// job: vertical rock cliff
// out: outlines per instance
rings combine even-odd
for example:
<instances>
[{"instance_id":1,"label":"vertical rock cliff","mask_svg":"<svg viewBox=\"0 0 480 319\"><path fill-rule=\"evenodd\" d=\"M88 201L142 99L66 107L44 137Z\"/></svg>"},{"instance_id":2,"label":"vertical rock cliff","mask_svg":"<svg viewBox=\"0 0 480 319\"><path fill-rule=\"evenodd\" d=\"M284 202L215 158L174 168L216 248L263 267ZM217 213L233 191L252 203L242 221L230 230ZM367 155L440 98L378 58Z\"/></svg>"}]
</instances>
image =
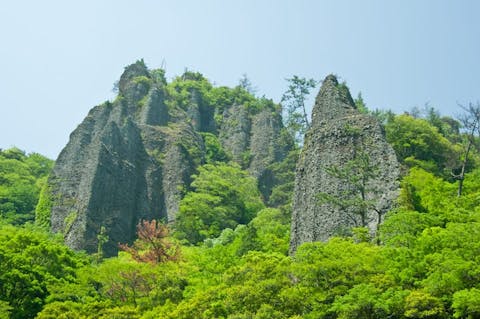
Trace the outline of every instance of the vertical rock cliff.
<instances>
[{"instance_id":1,"label":"vertical rock cliff","mask_svg":"<svg viewBox=\"0 0 480 319\"><path fill-rule=\"evenodd\" d=\"M382 127L373 117L360 113L356 108L347 87L339 83L334 76L329 75L325 79L316 100L313 110L311 126L305 137L304 146L296 170L291 233L291 253L295 252L297 247L304 242L323 241L334 235L343 235L350 232L352 227L366 226L373 235L384 215L391 207L397 195L398 187L399 166L394 151L386 141Z\"/></svg>"},{"instance_id":2,"label":"vertical rock cliff","mask_svg":"<svg viewBox=\"0 0 480 319\"><path fill-rule=\"evenodd\" d=\"M273 106L254 110L229 98L223 105L216 105L210 97L216 94L215 88L198 73L186 72L173 86L169 86L161 70L148 70L142 60L126 67L118 83L118 97L113 101L94 107L70 136L70 140L59 156L49 179L53 202L51 213L51 227L54 232L62 233L67 244L72 248L95 252L98 248L97 236L103 226L109 239L104 248L106 255L112 255L117 251L118 243L131 242L135 236L135 227L140 219L160 219L174 223L180 200L191 183L191 177L205 161L205 145L202 134L207 132L216 136L232 159L259 178L264 175L269 165L285 158L287 150L276 150L274 146L278 141L282 127L279 110ZM266 197L273 186L269 180L260 179ZM223 87L219 92L232 95L237 91Z\"/></svg>"},{"instance_id":3,"label":"vertical rock cliff","mask_svg":"<svg viewBox=\"0 0 480 319\"><path fill-rule=\"evenodd\" d=\"M190 177L202 160L203 144L202 139L188 123L184 123L168 126L169 115L165 102L165 88L163 83L155 81L143 63L138 62L126 68L119 82L119 97L112 103L108 102L92 109L86 118L70 136L70 140L59 156L50 178L50 182L54 200L51 216L51 227L54 232L63 233L66 242L70 247L93 252L97 250L97 237L101 227L105 227L110 238L104 250L109 254L116 251L118 243L131 241L135 234L135 226L140 219L158 219L171 220L178 208L178 201L181 196L180 187L190 183Z\"/></svg>"},{"instance_id":4,"label":"vertical rock cliff","mask_svg":"<svg viewBox=\"0 0 480 319\"><path fill-rule=\"evenodd\" d=\"M282 161L287 155L289 150L293 146L293 142L280 141L286 137L281 134L283 127L281 113L277 110L268 108L253 114L249 113L247 107L240 105L235 105L224 112L223 120L220 130L220 140L225 150L231 155L233 160L245 168L255 177L259 180L259 189L267 201L274 185L273 178L268 168L271 164Z\"/></svg>"}]
</instances>

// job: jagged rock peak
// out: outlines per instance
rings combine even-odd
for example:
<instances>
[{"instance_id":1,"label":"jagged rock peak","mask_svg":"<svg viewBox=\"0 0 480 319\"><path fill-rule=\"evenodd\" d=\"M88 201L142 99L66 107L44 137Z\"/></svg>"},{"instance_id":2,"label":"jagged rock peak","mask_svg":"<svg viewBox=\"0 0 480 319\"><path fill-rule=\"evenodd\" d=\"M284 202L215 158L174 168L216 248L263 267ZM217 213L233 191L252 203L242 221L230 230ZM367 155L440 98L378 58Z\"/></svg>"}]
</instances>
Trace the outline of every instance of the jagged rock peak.
<instances>
[{"instance_id":1,"label":"jagged rock peak","mask_svg":"<svg viewBox=\"0 0 480 319\"><path fill-rule=\"evenodd\" d=\"M340 84L334 76L328 75L324 81L316 100L313 112L312 124L306 135L304 145L296 169L293 206L290 252L294 253L299 245L305 242L326 241L332 236L349 234L353 227L363 226L368 228L371 234L375 233L385 214L392 206L398 194L399 165L392 147L386 141L383 128L376 119L369 115L360 113L356 108L346 85Z\"/></svg>"},{"instance_id":2,"label":"jagged rock peak","mask_svg":"<svg viewBox=\"0 0 480 319\"><path fill-rule=\"evenodd\" d=\"M126 89L127 85L133 78L141 76L150 77L150 74L148 69L146 65L143 60L144 59L141 59L130 65L126 67L123 73L120 78L119 83L119 91L120 93L124 93Z\"/></svg>"},{"instance_id":3,"label":"jagged rock peak","mask_svg":"<svg viewBox=\"0 0 480 319\"><path fill-rule=\"evenodd\" d=\"M312 123L320 124L324 120L329 120L335 118L344 116L348 113L353 112L356 108L355 104L346 85L343 83L339 83L336 77L331 74L326 77L322 83L322 85L316 99L315 105L313 109L312 119Z\"/></svg>"}]
</instances>

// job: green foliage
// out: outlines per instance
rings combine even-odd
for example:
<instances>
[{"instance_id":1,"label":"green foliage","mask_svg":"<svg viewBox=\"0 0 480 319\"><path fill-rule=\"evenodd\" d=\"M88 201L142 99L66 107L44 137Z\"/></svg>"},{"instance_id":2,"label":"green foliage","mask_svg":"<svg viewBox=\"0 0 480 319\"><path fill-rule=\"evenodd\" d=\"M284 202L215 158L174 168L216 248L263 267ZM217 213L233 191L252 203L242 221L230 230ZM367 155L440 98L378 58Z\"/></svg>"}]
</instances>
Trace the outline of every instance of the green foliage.
<instances>
[{"instance_id":1,"label":"green foliage","mask_svg":"<svg viewBox=\"0 0 480 319\"><path fill-rule=\"evenodd\" d=\"M459 137L460 129L462 125L459 121L448 116L441 116L440 112L431 106L427 103L423 108L414 107L410 113L413 117L426 120L430 125L437 128L438 132L454 144L460 142Z\"/></svg>"},{"instance_id":2,"label":"green foliage","mask_svg":"<svg viewBox=\"0 0 480 319\"><path fill-rule=\"evenodd\" d=\"M273 111L277 111L278 107L273 101L264 97L256 98L251 91L252 87L243 87L248 84L246 82L233 88L222 86L217 87L213 85L201 74L197 72L186 71L183 75L176 78L166 86L169 97L166 102L171 112L176 113L178 109L188 112L190 107L194 106L199 108L201 116L205 116L205 114L212 114L217 128L222 125L224 111L235 105L243 105L251 116L265 109L269 109Z\"/></svg>"},{"instance_id":3,"label":"green foliage","mask_svg":"<svg viewBox=\"0 0 480 319\"><path fill-rule=\"evenodd\" d=\"M196 73L187 71L180 77L175 78L172 82L167 85L167 91L170 97L169 101L167 103L171 109L172 108L177 107L181 109L186 110L190 103L191 95L194 91L198 92L199 98L204 99L207 92L211 90L212 86L210 82L199 73Z\"/></svg>"},{"instance_id":4,"label":"green foliage","mask_svg":"<svg viewBox=\"0 0 480 319\"><path fill-rule=\"evenodd\" d=\"M392 122L394 119L396 115L390 110L386 110L376 109L372 111L370 111L370 115L376 118L382 125L386 125Z\"/></svg>"},{"instance_id":5,"label":"green foliage","mask_svg":"<svg viewBox=\"0 0 480 319\"><path fill-rule=\"evenodd\" d=\"M357 97L354 101L356 107L359 112L364 114L368 114L369 112L368 108L367 108L362 96L361 92L359 92Z\"/></svg>"},{"instance_id":6,"label":"green foliage","mask_svg":"<svg viewBox=\"0 0 480 319\"><path fill-rule=\"evenodd\" d=\"M220 87L216 87L212 88L212 90L208 92L207 97L208 100L211 105L215 105L217 115L218 114L222 114L225 109L233 105L245 105L253 103L256 100L252 94L242 87L238 86L232 89L224 86Z\"/></svg>"},{"instance_id":7,"label":"green foliage","mask_svg":"<svg viewBox=\"0 0 480 319\"><path fill-rule=\"evenodd\" d=\"M380 227L380 232L379 237L384 244L394 247L405 247L409 248L414 246L417 238L422 232L426 228L440 225L442 223L436 218L428 214L415 211L411 211L403 209L399 209L389 213L384 223Z\"/></svg>"},{"instance_id":8,"label":"green foliage","mask_svg":"<svg viewBox=\"0 0 480 319\"><path fill-rule=\"evenodd\" d=\"M205 146L205 163L225 162L229 162L229 158L222 146L217 136L211 133L201 133Z\"/></svg>"},{"instance_id":9,"label":"green foliage","mask_svg":"<svg viewBox=\"0 0 480 319\"><path fill-rule=\"evenodd\" d=\"M39 226L43 227L47 230L50 226L50 219L51 211L53 204L53 200L51 190L48 184L46 178L42 187L39 196L38 202L35 209L35 223Z\"/></svg>"},{"instance_id":10,"label":"green foliage","mask_svg":"<svg viewBox=\"0 0 480 319\"><path fill-rule=\"evenodd\" d=\"M412 291L405 299L406 307L404 314L406 318L445 318L445 313L443 304L441 300L425 292L421 291Z\"/></svg>"},{"instance_id":11,"label":"green foliage","mask_svg":"<svg viewBox=\"0 0 480 319\"><path fill-rule=\"evenodd\" d=\"M7 302L9 306L13 308L11 318L33 318L37 312L41 310L44 303L49 294L49 286L56 284L66 284L75 280L75 270L82 261L74 253L57 240L53 239L43 232L32 228L17 228L7 225L0 226L0 270L0 300Z\"/></svg>"},{"instance_id":12,"label":"green foliage","mask_svg":"<svg viewBox=\"0 0 480 319\"><path fill-rule=\"evenodd\" d=\"M103 259L104 255L104 253L103 246L108 242L109 238L109 237L107 234L106 229L103 225L102 227L101 225L99 234L97 236L97 255L96 253L97 262L99 262Z\"/></svg>"},{"instance_id":13,"label":"green foliage","mask_svg":"<svg viewBox=\"0 0 480 319\"><path fill-rule=\"evenodd\" d=\"M164 264L163 266L155 267L145 263L137 263L128 258L122 257L116 258L106 260L101 264L91 270L91 277L89 280L99 286L99 293L102 298L106 298L117 306L125 305L149 307L156 305L163 304L168 300L177 300L181 298L182 292L185 282L180 273L176 273L177 277L172 277L172 271L176 271L176 264Z\"/></svg>"},{"instance_id":14,"label":"green foliage","mask_svg":"<svg viewBox=\"0 0 480 319\"><path fill-rule=\"evenodd\" d=\"M284 120L285 126L291 135L298 143L302 144L304 135L309 127L310 125L307 114L305 102L309 95L311 90L316 87L317 83L314 79L308 79L294 75L291 79L286 79L288 83L288 89L283 95L281 101L284 107Z\"/></svg>"},{"instance_id":15,"label":"green foliage","mask_svg":"<svg viewBox=\"0 0 480 319\"><path fill-rule=\"evenodd\" d=\"M446 169L451 168L458 156L454 147L445 137L440 134L437 128L433 126L423 119L418 119L408 115L404 114L395 117L392 122L386 124L386 136L388 141L394 149L400 161L410 166L415 166L420 165L432 172L438 174L444 174Z\"/></svg>"},{"instance_id":16,"label":"green foliage","mask_svg":"<svg viewBox=\"0 0 480 319\"><path fill-rule=\"evenodd\" d=\"M408 210L415 210L419 212L428 213L430 217L436 217L444 223L448 221L472 221L473 213L479 205L478 194L478 182L466 180L465 191L465 196L458 199L455 185L420 168L412 168L409 173L402 181L402 187L399 200L401 205ZM480 172L476 170L469 174L473 178L479 176Z\"/></svg>"},{"instance_id":17,"label":"green foliage","mask_svg":"<svg viewBox=\"0 0 480 319\"><path fill-rule=\"evenodd\" d=\"M11 317L11 313L13 309L9 304L8 302L0 300L0 319L8 319Z\"/></svg>"},{"instance_id":18,"label":"green foliage","mask_svg":"<svg viewBox=\"0 0 480 319\"><path fill-rule=\"evenodd\" d=\"M455 186L419 168L413 168L404 179L402 193L407 186L417 202L414 206L406 200L401 201L398 209L388 215L380 230L381 246L365 241L366 234L363 228L356 229L354 238L332 238L326 243L305 243L299 247L295 256L287 256L289 224L289 216L285 210L268 208L256 212L256 216L247 223L224 229L216 237L207 239L202 246L182 246L182 260L157 264L138 263L126 254L77 269L71 282L59 281L48 288L50 295L38 318L68 317L75 318L129 317L134 318L371 318L475 318L478 314L478 293L480 278L480 266L477 253L480 249L480 211L478 207L480 195L480 180L473 177L466 180L466 195L460 199L455 196ZM212 197L230 193L226 190L244 183L238 182L246 175L237 167L218 164L203 167L196 178L195 192L207 192ZM212 210L217 206L203 203ZM422 212L414 210L415 205L422 208ZM233 176L234 184L227 176Z\"/></svg>"},{"instance_id":19,"label":"green foliage","mask_svg":"<svg viewBox=\"0 0 480 319\"><path fill-rule=\"evenodd\" d=\"M176 218L175 227L177 236L193 244L197 244L205 239L218 236L224 228L234 228L239 224L247 224L263 206L259 192L257 188L255 179L249 176L247 172L243 171L236 165L218 164L207 164L199 168L199 172L192 183L193 190L187 193L180 203L179 213Z\"/></svg>"},{"instance_id":20,"label":"green foliage","mask_svg":"<svg viewBox=\"0 0 480 319\"><path fill-rule=\"evenodd\" d=\"M295 177L295 169L299 154L299 148L292 147L290 151L283 161L277 163L273 163L268 169L271 171L274 178L273 184L275 185L269 198L268 199L268 204L273 207L281 207L288 210L290 209L291 202L293 198L294 183Z\"/></svg>"},{"instance_id":21,"label":"green foliage","mask_svg":"<svg viewBox=\"0 0 480 319\"><path fill-rule=\"evenodd\" d=\"M255 95L257 89L255 88L250 80L247 76L247 74L243 74L239 81L239 82L238 86L240 87L252 95Z\"/></svg>"},{"instance_id":22,"label":"green foliage","mask_svg":"<svg viewBox=\"0 0 480 319\"><path fill-rule=\"evenodd\" d=\"M335 299L330 310L338 314L338 318L386 318L393 315L401 315L398 310L402 308L402 304L403 294L391 296L390 291L385 292L373 284L367 283L363 283L355 286L346 293L348 294L342 295Z\"/></svg>"},{"instance_id":23,"label":"green foliage","mask_svg":"<svg viewBox=\"0 0 480 319\"><path fill-rule=\"evenodd\" d=\"M165 76L165 70L161 68L157 69L154 69L150 71L151 76L154 82L158 84L165 85L167 85L167 82Z\"/></svg>"},{"instance_id":24,"label":"green foliage","mask_svg":"<svg viewBox=\"0 0 480 319\"><path fill-rule=\"evenodd\" d=\"M480 316L480 289L475 288L457 291L453 296L453 301L452 308L454 309L453 318L476 318Z\"/></svg>"},{"instance_id":25,"label":"green foliage","mask_svg":"<svg viewBox=\"0 0 480 319\"><path fill-rule=\"evenodd\" d=\"M284 254L288 253L290 235L289 237L290 229L290 215L282 210L271 208L267 208L258 212L257 216L250 223L256 230L256 235L258 239L260 250L266 252L276 252Z\"/></svg>"},{"instance_id":26,"label":"green foliage","mask_svg":"<svg viewBox=\"0 0 480 319\"><path fill-rule=\"evenodd\" d=\"M35 207L37 203L40 190L45 183L46 177L49 173L53 165L52 161L38 154L34 153L27 155L16 147L8 150L0 151L0 217L13 224L22 224L28 221L33 221L35 214Z\"/></svg>"},{"instance_id":27,"label":"green foliage","mask_svg":"<svg viewBox=\"0 0 480 319\"><path fill-rule=\"evenodd\" d=\"M131 80L133 84L144 86L148 88L150 88L152 81L149 77L145 76L139 76L135 77Z\"/></svg>"},{"instance_id":28,"label":"green foliage","mask_svg":"<svg viewBox=\"0 0 480 319\"><path fill-rule=\"evenodd\" d=\"M69 232L70 232L71 228L76 220L78 216L78 212L76 211L72 211L65 217L64 222L65 227L64 225L63 234L65 238Z\"/></svg>"}]
</instances>

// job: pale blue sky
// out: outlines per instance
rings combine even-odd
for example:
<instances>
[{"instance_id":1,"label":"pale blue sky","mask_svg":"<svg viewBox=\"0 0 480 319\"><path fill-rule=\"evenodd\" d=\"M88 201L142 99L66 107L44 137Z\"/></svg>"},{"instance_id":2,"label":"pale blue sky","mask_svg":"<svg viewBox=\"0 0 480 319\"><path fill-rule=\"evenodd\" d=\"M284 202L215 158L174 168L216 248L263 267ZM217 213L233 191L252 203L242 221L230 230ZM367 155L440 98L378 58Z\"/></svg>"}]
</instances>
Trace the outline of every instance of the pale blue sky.
<instances>
[{"instance_id":1,"label":"pale blue sky","mask_svg":"<svg viewBox=\"0 0 480 319\"><path fill-rule=\"evenodd\" d=\"M15 145L29 152L39 152L55 159L68 140L69 135L87 114L89 109L112 97L111 89L125 66L142 57L150 68L160 67L164 59L169 79L186 68L199 71L218 85L235 85L243 73L247 74L260 93L278 102L286 86L284 79L295 74L320 80L332 72L346 81L355 96L361 91L369 108L390 108L399 113L429 103L448 115L458 113L457 104L480 101L480 1L471 0L443 1L373 1L241 0L236 1L204 0L156 1L152 0L12 1L0 0L0 149Z\"/></svg>"}]
</instances>

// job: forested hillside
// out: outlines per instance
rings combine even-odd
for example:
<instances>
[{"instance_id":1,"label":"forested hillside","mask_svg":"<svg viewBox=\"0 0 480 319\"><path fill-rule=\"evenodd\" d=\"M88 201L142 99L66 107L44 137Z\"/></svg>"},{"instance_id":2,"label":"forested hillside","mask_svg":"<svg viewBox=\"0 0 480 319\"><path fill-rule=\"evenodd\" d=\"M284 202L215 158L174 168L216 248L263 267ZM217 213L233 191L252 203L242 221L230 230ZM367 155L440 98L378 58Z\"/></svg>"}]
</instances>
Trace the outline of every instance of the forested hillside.
<instances>
[{"instance_id":1,"label":"forested hillside","mask_svg":"<svg viewBox=\"0 0 480 319\"><path fill-rule=\"evenodd\" d=\"M64 234L50 234L45 218L51 197L38 195L52 166L51 161L37 154L28 155L16 148L0 152L0 318L227 318L231 319L266 318L475 318L480 316L480 174L479 105L472 105L458 109L459 119L442 116L431 107L403 114L381 111L369 111L360 98L355 101L358 109L380 121L401 165L400 195L373 238L365 227L357 227L325 242L304 243L298 247L294 255L289 255L293 181L299 146L293 148L284 159L267 165L275 180L269 197L258 187L259 183L247 164L233 161L231 155L222 148L215 133L201 135L206 146L204 158L195 169L191 184L184 191L174 223L164 224L162 220L142 220L137 225L137 239L133 242L118 243L121 250L117 256L105 258L104 244L110 239L102 228L97 235L98 246L95 253L76 252L64 245ZM182 85L208 85L205 81L184 83L179 77L170 88L180 101L186 97ZM254 108L267 103L269 112L275 109L269 100L253 98L245 88L236 90L247 96L247 104ZM223 89L227 99L234 91ZM221 92L220 88L206 92Z\"/></svg>"}]
</instances>

